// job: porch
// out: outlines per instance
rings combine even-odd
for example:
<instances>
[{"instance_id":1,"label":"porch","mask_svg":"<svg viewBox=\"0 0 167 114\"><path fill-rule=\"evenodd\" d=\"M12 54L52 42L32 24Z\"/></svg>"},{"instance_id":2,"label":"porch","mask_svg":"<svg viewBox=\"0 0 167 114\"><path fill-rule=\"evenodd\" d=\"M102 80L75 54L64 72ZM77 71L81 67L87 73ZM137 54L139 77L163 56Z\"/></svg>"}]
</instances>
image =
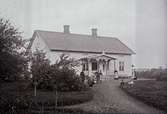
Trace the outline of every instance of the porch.
<instances>
[{"instance_id":1,"label":"porch","mask_svg":"<svg viewBox=\"0 0 167 114\"><path fill-rule=\"evenodd\" d=\"M82 70L85 74L85 75L89 76L93 76L95 72L103 73L102 74L101 78L106 78L110 76L113 76L114 75L114 71L116 71L117 70L116 65L116 61L117 59L108 55L104 54L100 54L102 55L97 55L87 56L80 59L81 61L82 66Z\"/></svg>"}]
</instances>

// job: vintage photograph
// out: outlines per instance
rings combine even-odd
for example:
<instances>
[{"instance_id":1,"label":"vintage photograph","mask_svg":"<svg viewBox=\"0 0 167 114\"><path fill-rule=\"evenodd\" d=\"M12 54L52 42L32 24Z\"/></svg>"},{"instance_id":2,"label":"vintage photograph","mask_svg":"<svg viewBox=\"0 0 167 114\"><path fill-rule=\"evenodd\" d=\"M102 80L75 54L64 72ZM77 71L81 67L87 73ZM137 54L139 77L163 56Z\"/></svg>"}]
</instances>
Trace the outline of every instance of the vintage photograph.
<instances>
[{"instance_id":1,"label":"vintage photograph","mask_svg":"<svg viewBox=\"0 0 167 114\"><path fill-rule=\"evenodd\" d=\"M0 0L0 114L39 114L76 113L94 114L98 113L125 114L167 114L167 34L167 0L7 0Z\"/></svg>"}]
</instances>

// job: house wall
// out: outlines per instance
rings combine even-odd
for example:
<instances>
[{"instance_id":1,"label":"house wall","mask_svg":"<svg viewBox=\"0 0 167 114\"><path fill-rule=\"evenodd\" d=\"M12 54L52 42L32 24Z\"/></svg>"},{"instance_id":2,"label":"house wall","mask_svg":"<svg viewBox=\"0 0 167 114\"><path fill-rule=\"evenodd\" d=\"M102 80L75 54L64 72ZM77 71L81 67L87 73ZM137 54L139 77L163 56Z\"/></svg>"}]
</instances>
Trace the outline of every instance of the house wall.
<instances>
[{"instance_id":1,"label":"house wall","mask_svg":"<svg viewBox=\"0 0 167 114\"><path fill-rule=\"evenodd\" d=\"M50 51L49 49L42 39L37 36L39 35L34 35L35 39L31 48L32 53L33 52L37 50L35 49L42 50L46 53L46 57L51 61L51 64L55 63L56 60L58 60L61 54L65 54L72 58L76 59L77 60L81 58L87 56L98 55L100 54L87 53L71 52L66 52L54 51ZM124 76L131 76L132 74L132 70L131 66L132 64L131 59L132 61L131 55L115 54L109 54L109 56L111 56L117 59L115 63L117 71L118 71L119 75ZM114 74L114 60L111 60L109 64L110 70L108 73L109 74ZM119 71L119 61L123 61L125 65L124 70L125 71ZM82 66L80 66L76 68L77 73L79 74L82 70ZM89 65L91 66L91 64ZM91 67L89 68L91 69Z\"/></svg>"},{"instance_id":2,"label":"house wall","mask_svg":"<svg viewBox=\"0 0 167 114\"><path fill-rule=\"evenodd\" d=\"M36 50L40 50L41 52L41 50L46 54L46 58L51 59L49 58L53 58L51 56L51 52L48 47L42 39L38 37L38 36L35 32L33 36L34 38L34 39L33 43L31 47L31 51L33 54Z\"/></svg>"},{"instance_id":3,"label":"house wall","mask_svg":"<svg viewBox=\"0 0 167 114\"><path fill-rule=\"evenodd\" d=\"M109 56L111 56L117 59L115 63L117 71L118 71L119 75L124 76L131 76L132 74L132 70L131 66L132 66L131 58L132 60L131 55L114 54L109 54ZM53 63L57 60L58 60L60 55L63 54L65 54L72 58L76 59L77 60L81 58L86 56L99 55L99 54L86 53L70 52L66 52L52 51L51 54L50 59L52 62ZM110 66L110 70L109 74L114 74L114 60L111 60L110 63L109 68ZM124 71L119 71L119 61L123 61L125 65L124 67ZM79 74L82 70L82 67L78 67L77 70ZM90 65L91 67L91 64Z\"/></svg>"}]
</instances>

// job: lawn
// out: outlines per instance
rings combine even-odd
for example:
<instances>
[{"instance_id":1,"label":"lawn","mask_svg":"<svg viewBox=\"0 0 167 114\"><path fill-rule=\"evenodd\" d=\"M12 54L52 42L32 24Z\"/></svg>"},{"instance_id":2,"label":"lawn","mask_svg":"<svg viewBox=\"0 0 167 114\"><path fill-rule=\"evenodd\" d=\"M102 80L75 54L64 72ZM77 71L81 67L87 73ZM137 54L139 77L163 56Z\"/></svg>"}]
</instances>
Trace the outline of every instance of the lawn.
<instances>
[{"instance_id":1,"label":"lawn","mask_svg":"<svg viewBox=\"0 0 167 114\"><path fill-rule=\"evenodd\" d=\"M127 84L126 84L121 88L130 95L144 102L149 105L158 108L156 109L161 109L166 111L167 113L167 81L163 81L147 80L138 80L137 82L136 80L134 86L131 87Z\"/></svg>"},{"instance_id":2,"label":"lawn","mask_svg":"<svg viewBox=\"0 0 167 114\"><path fill-rule=\"evenodd\" d=\"M136 77L139 78L144 78L147 79L145 78L150 79L164 80L166 80L167 82L167 69L149 69L151 70L143 71L136 71Z\"/></svg>"},{"instance_id":3,"label":"lawn","mask_svg":"<svg viewBox=\"0 0 167 114\"><path fill-rule=\"evenodd\" d=\"M21 101L22 99L21 106L23 103L26 107L27 106L26 104L31 105L27 107L29 108L27 109L32 110L41 111L41 109L45 110L46 111L51 111L55 110L56 103L58 108L57 110L61 110L59 108L60 106L71 105L72 105L85 102L92 100L93 96L93 93L91 89L90 88L84 91L74 92L57 92L57 96L55 91L45 91L37 90L37 96L34 96L34 93L32 89L28 90L24 88L25 83L21 83L4 83L0 85L0 99L9 99L4 102L12 102L9 104L17 104L15 100L14 102L12 101L18 98L22 98ZM2 106L0 106L0 108L5 108ZM3 105L2 101L1 103L0 105ZM23 108L24 110L24 107L20 107ZM9 106L8 108L10 108ZM18 103L18 100L17 101Z\"/></svg>"}]
</instances>

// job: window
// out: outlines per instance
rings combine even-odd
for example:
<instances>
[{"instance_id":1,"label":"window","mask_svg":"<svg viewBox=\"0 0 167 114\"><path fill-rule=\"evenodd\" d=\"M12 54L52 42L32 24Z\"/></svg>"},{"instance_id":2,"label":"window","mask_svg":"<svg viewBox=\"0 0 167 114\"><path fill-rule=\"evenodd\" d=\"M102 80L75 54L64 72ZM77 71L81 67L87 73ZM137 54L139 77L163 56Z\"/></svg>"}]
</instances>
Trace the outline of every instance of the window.
<instances>
[{"instance_id":1,"label":"window","mask_svg":"<svg viewBox=\"0 0 167 114\"><path fill-rule=\"evenodd\" d=\"M105 64L103 64L103 72L105 69Z\"/></svg>"},{"instance_id":2,"label":"window","mask_svg":"<svg viewBox=\"0 0 167 114\"><path fill-rule=\"evenodd\" d=\"M121 61L119 63L119 71L124 71L124 63L125 62Z\"/></svg>"},{"instance_id":3,"label":"window","mask_svg":"<svg viewBox=\"0 0 167 114\"><path fill-rule=\"evenodd\" d=\"M92 62L92 70L97 70L97 62Z\"/></svg>"},{"instance_id":4,"label":"window","mask_svg":"<svg viewBox=\"0 0 167 114\"><path fill-rule=\"evenodd\" d=\"M88 63L87 62L83 64L83 71L88 71Z\"/></svg>"},{"instance_id":5,"label":"window","mask_svg":"<svg viewBox=\"0 0 167 114\"><path fill-rule=\"evenodd\" d=\"M107 65L107 70L111 69L109 68L110 64L109 65L110 62L108 60Z\"/></svg>"},{"instance_id":6,"label":"window","mask_svg":"<svg viewBox=\"0 0 167 114\"><path fill-rule=\"evenodd\" d=\"M86 65L84 63L83 65L83 71L87 70L86 69Z\"/></svg>"}]
</instances>

